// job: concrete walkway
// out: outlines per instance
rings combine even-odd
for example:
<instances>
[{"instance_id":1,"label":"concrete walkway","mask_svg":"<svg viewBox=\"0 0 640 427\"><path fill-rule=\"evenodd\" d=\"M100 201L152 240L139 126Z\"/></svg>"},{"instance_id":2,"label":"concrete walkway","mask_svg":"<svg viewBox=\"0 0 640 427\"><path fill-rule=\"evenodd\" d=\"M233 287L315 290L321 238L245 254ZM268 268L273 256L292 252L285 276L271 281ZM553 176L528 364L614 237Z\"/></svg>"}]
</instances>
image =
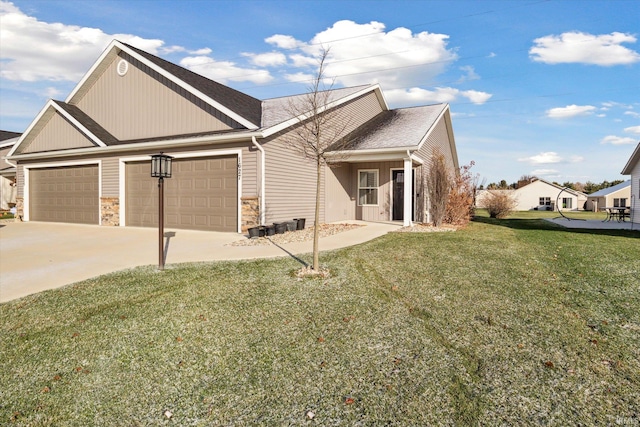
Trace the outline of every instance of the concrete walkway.
<instances>
[{"instance_id":1,"label":"concrete walkway","mask_svg":"<svg viewBox=\"0 0 640 427\"><path fill-rule=\"evenodd\" d=\"M158 265L158 230L151 228L117 227L34 222L13 222L0 224L0 302L4 302L42 291L59 287L111 272L144 265ZM312 241L292 243L279 246L228 246L233 242L247 238L239 234L165 229L166 259L167 269L173 263L282 257L312 252ZM398 224L351 221L365 226L320 239L319 246L321 251L332 250L365 242L402 227Z\"/></svg>"},{"instance_id":2,"label":"concrete walkway","mask_svg":"<svg viewBox=\"0 0 640 427\"><path fill-rule=\"evenodd\" d=\"M588 220L578 220L574 219L570 220L563 218L554 218L545 220L562 226L568 228L597 229L610 230L614 229L627 230L640 230L640 224L627 221L622 222L614 221Z\"/></svg>"}]
</instances>

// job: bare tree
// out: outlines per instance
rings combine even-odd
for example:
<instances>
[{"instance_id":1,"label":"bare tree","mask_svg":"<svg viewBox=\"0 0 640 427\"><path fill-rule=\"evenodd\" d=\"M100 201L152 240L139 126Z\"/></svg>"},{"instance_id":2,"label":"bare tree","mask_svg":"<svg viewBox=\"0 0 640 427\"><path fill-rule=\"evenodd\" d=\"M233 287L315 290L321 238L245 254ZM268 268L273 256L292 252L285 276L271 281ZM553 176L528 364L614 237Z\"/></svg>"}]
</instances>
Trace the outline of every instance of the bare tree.
<instances>
[{"instance_id":1,"label":"bare tree","mask_svg":"<svg viewBox=\"0 0 640 427\"><path fill-rule=\"evenodd\" d=\"M286 138L289 146L300 154L306 159L314 163L316 167L316 177L313 252L313 263L312 268L315 272L319 272L319 252L318 248L319 236L320 204L320 191L323 166L330 165L328 161L328 152L333 151L339 151L347 146L348 142L345 136L348 121L343 117L339 117L336 109L330 108L331 94L333 83L325 84L326 80L325 72L326 68L326 62L329 52L329 48L322 48L320 52L317 71L307 93L292 99L288 106L288 113L301 119L300 123L293 128Z\"/></svg>"},{"instance_id":2,"label":"bare tree","mask_svg":"<svg viewBox=\"0 0 640 427\"><path fill-rule=\"evenodd\" d=\"M441 225L445 218L447 202L452 185L452 179L449 171L447 167L444 155L435 148L432 155L432 161L427 176L427 188L429 195L429 204L432 224L437 227Z\"/></svg>"}]
</instances>

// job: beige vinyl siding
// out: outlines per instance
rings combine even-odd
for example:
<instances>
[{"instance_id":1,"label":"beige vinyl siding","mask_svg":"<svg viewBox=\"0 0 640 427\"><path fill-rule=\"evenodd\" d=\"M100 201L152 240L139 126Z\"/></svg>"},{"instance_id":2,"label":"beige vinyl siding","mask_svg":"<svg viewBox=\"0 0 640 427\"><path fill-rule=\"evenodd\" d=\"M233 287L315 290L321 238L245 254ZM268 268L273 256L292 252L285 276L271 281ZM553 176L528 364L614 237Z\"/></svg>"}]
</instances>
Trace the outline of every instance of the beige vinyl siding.
<instances>
[{"instance_id":1,"label":"beige vinyl siding","mask_svg":"<svg viewBox=\"0 0 640 427\"><path fill-rule=\"evenodd\" d=\"M288 142L290 137L289 131L275 135L259 142L263 144L266 154L266 178L265 187L267 203L265 211L267 224L274 222L301 217L306 218L309 225L313 225L315 202L316 180L316 167L314 162L302 157ZM380 104L375 94L370 92L338 107L339 113L334 116L335 122L327 124L325 129L342 129L342 135L346 135L382 111ZM320 222L327 222L325 215L325 193L323 176L320 192ZM343 121L348 117L348 122Z\"/></svg>"},{"instance_id":2,"label":"beige vinyl siding","mask_svg":"<svg viewBox=\"0 0 640 427\"><path fill-rule=\"evenodd\" d=\"M4 148L0 149L0 170L3 170L13 168L13 165L10 164L5 161L4 158L13 147L14 146L9 146Z\"/></svg>"},{"instance_id":3,"label":"beige vinyl siding","mask_svg":"<svg viewBox=\"0 0 640 427\"><path fill-rule=\"evenodd\" d=\"M19 150L19 154L28 153L69 149L74 148L91 147L96 145L86 137L59 114L55 113L50 118L39 133L34 137L30 141L25 147L21 146Z\"/></svg>"},{"instance_id":4,"label":"beige vinyl siding","mask_svg":"<svg viewBox=\"0 0 640 427\"><path fill-rule=\"evenodd\" d=\"M444 115L435 125L425 142L416 153L417 157L423 160L427 168L430 165L434 149L436 149L445 156L446 163L449 167L454 168L456 163L453 158L453 154L450 145L450 138L451 136L444 117Z\"/></svg>"},{"instance_id":5,"label":"beige vinyl siding","mask_svg":"<svg viewBox=\"0 0 640 427\"><path fill-rule=\"evenodd\" d=\"M102 197L119 197L119 165L118 158L114 157L103 158L102 165Z\"/></svg>"},{"instance_id":6,"label":"beige vinyl siding","mask_svg":"<svg viewBox=\"0 0 640 427\"><path fill-rule=\"evenodd\" d=\"M630 197L631 213L631 221L635 223L640 223L640 162L639 160L631 171L631 193Z\"/></svg>"},{"instance_id":7,"label":"beige vinyl siding","mask_svg":"<svg viewBox=\"0 0 640 427\"><path fill-rule=\"evenodd\" d=\"M357 199L355 202L355 219L376 222L390 220L391 200L391 169L403 169L403 161L393 161L389 162L369 162L353 164L351 177L353 185L353 192L357 192L358 170L379 170L379 176L378 206L357 206Z\"/></svg>"},{"instance_id":8,"label":"beige vinyl siding","mask_svg":"<svg viewBox=\"0 0 640 427\"><path fill-rule=\"evenodd\" d=\"M353 165L346 163L342 163L333 167L325 169L325 194L324 192L325 220L327 223L344 220L350 220L355 219L355 204L356 202L353 189L352 176L352 171Z\"/></svg>"},{"instance_id":9,"label":"beige vinyl siding","mask_svg":"<svg viewBox=\"0 0 640 427\"><path fill-rule=\"evenodd\" d=\"M207 131L225 130L241 126L156 72L122 52L121 56L115 57L112 62L76 105L119 140L128 140L197 133ZM118 75L116 69L120 59L126 59L129 63L128 72L123 76Z\"/></svg>"}]
</instances>

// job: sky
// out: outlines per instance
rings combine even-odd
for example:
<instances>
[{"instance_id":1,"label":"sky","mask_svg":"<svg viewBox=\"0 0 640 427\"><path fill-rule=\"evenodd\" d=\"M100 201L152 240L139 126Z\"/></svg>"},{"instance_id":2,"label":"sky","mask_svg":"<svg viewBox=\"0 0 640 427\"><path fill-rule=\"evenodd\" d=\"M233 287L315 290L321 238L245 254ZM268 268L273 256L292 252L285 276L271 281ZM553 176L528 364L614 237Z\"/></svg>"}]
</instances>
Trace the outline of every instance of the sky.
<instances>
[{"instance_id":1,"label":"sky","mask_svg":"<svg viewBox=\"0 0 640 427\"><path fill-rule=\"evenodd\" d=\"M336 88L379 82L389 107L398 108L449 102L460 166L475 162L471 170L485 185L505 179L510 184L526 174L556 182L599 182L629 179L620 174L640 139L640 0L470 0L230 0L99 0L0 0L0 130L24 132L49 99L64 100L113 39L123 41L262 100L305 92L317 68L317 58L322 49L328 49L326 75Z\"/></svg>"}]
</instances>

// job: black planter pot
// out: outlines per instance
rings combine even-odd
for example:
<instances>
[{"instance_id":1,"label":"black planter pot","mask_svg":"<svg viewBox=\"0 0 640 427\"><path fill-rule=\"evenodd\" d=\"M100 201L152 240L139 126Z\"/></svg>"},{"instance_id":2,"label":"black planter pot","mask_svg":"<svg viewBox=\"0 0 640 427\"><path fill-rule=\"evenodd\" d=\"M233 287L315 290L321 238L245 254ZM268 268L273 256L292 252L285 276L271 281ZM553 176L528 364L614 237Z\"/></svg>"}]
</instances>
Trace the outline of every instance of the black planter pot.
<instances>
[{"instance_id":1,"label":"black planter pot","mask_svg":"<svg viewBox=\"0 0 640 427\"><path fill-rule=\"evenodd\" d=\"M297 226L296 229L299 230L304 230L305 226L306 219L304 218L297 218L293 220L297 222Z\"/></svg>"},{"instance_id":2,"label":"black planter pot","mask_svg":"<svg viewBox=\"0 0 640 427\"><path fill-rule=\"evenodd\" d=\"M256 238L260 237L260 228L262 227L253 227L248 229L250 239L251 238Z\"/></svg>"},{"instance_id":3,"label":"black planter pot","mask_svg":"<svg viewBox=\"0 0 640 427\"><path fill-rule=\"evenodd\" d=\"M265 235L268 236L272 236L276 233L275 226L276 225L273 225L269 226L265 226Z\"/></svg>"},{"instance_id":4,"label":"black planter pot","mask_svg":"<svg viewBox=\"0 0 640 427\"><path fill-rule=\"evenodd\" d=\"M286 223L287 227L287 231L296 231L297 225L297 221L287 221Z\"/></svg>"},{"instance_id":5,"label":"black planter pot","mask_svg":"<svg viewBox=\"0 0 640 427\"><path fill-rule=\"evenodd\" d=\"M281 223L274 223L275 233L276 234L284 234L287 230L287 223L285 222Z\"/></svg>"}]
</instances>

